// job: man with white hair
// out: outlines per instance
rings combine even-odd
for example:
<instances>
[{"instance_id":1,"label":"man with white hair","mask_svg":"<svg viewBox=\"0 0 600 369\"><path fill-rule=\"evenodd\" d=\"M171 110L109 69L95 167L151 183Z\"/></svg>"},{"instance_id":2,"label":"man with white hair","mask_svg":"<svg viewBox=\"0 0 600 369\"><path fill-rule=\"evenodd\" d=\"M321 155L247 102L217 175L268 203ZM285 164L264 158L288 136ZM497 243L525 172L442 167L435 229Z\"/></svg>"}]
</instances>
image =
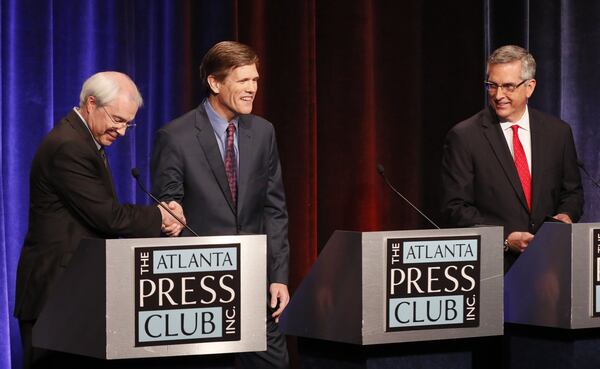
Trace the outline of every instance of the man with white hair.
<instances>
[{"instance_id":1,"label":"man with white hair","mask_svg":"<svg viewBox=\"0 0 600 369\"><path fill-rule=\"evenodd\" d=\"M33 160L30 175L30 200L29 227L20 256L17 275L15 315L19 320L24 352L24 367L56 367L64 362L66 355L32 347L31 340L32 329L48 297L52 294L55 283L68 265L82 238L159 237L162 231L171 236L177 236L183 227L163 209L157 206L122 205L117 200L110 170L104 150L118 138L125 135L142 103L142 97L132 80L124 74L116 72L101 72L90 77L83 85L80 97L80 106L72 109L52 130L42 142ZM173 201L168 207L182 215L182 208Z\"/></svg>"}]
</instances>

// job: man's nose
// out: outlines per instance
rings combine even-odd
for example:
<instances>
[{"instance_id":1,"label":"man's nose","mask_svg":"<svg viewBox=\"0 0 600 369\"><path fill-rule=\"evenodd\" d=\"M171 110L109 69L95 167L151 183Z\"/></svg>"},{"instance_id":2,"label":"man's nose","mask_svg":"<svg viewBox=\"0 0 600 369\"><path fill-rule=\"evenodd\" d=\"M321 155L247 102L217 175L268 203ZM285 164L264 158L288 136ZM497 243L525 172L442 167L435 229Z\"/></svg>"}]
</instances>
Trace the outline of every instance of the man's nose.
<instances>
[{"instance_id":1,"label":"man's nose","mask_svg":"<svg viewBox=\"0 0 600 369\"><path fill-rule=\"evenodd\" d=\"M494 98L497 100L501 99L502 97L506 96L506 95L503 88L499 86L498 87L494 95Z\"/></svg>"},{"instance_id":2,"label":"man's nose","mask_svg":"<svg viewBox=\"0 0 600 369\"><path fill-rule=\"evenodd\" d=\"M248 83L246 87L246 91L251 92L256 92L257 90L257 83L256 81L252 81Z\"/></svg>"}]
</instances>

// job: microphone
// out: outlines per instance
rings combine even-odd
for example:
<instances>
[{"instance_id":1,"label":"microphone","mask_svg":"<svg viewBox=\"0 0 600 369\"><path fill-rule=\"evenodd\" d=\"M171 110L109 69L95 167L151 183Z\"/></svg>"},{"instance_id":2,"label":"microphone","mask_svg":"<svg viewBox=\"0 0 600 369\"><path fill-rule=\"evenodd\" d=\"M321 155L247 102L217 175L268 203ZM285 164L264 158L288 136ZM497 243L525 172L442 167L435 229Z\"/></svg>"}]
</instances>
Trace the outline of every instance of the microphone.
<instances>
[{"instance_id":1,"label":"microphone","mask_svg":"<svg viewBox=\"0 0 600 369\"><path fill-rule=\"evenodd\" d=\"M198 237L200 236L186 224L170 209L162 203L154 196L149 192L145 188L140 180L140 174L137 168L132 168L131 173L137 183L144 193L148 195L155 203L164 209L175 219L195 236Z\"/></svg>"},{"instance_id":2,"label":"microphone","mask_svg":"<svg viewBox=\"0 0 600 369\"><path fill-rule=\"evenodd\" d=\"M429 218L420 210L414 205L404 196L398 191L395 188L389 181L385 175L385 171L383 165L379 164L377 164L377 170L378 172L384 180L390 189L400 197L407 203L422 216L432 225L436 228L439 229L441 228Z\"/></svg>"},{"instance_id":3,"label":"microphone","mask_svg":"<svg viewBox=\"0 0 600 369\"><path fill-rule=\"evenodd\" d=\"M577 161L577 163L578 167L583 171L586 176L596 187L600 189L600 184L589 174L584 165L583 160L582 162L579 158Z\"/></svg>"}]
</instances>

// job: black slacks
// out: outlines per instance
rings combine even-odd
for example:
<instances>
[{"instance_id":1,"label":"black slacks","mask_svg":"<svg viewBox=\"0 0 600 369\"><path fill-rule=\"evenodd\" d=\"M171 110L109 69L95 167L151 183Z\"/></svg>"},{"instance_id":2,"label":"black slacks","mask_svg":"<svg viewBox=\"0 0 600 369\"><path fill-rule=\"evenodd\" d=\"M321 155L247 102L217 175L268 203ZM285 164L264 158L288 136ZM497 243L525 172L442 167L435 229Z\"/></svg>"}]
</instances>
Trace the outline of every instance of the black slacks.
<instances>
[{"instance_id":1,"label":"black slacks","mask_svg":"<svg viewBox=\"0 0 600 369\"><path fill-rule=\"evenodd\" d=\"M268 312L266 328L267 351L261 352L256 352L240 353L236 355L236 366L240 368L247 369L262 368L285 369L289 368L289 356L285 336L280 332L278 323L275 323L275 319Z\"/></svg>"}]
</instances>

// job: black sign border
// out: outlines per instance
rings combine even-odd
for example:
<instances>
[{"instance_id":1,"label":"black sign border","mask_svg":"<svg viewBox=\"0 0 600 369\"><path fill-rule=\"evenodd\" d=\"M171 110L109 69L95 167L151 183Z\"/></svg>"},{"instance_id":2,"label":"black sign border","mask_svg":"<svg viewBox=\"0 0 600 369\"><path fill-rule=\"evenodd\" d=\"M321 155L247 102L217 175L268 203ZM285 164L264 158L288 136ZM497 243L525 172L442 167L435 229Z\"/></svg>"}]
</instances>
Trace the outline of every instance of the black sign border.
<instances>
[{"instance_id":1,"label":"black sign border","mask_svg":"<svg viewBox=\"0 0 600 369\"><path fill-rule=\"evenodd\" d=\"M403 327L389 327L389 301L390 300L389 289L390 275L389 277L390 268L388 264L389 260L389 248L388 244L390 240L396 240L401 241L403 247L405 242L416 241L455 240L477 240L477 253L478 257L476 261L477 269L479 274L476 287L476 294L480 303L481 291L481 251L482 247L481 242L481 235L466 235L464 236L432 237L417 237L405 238L389 237L385 239L385 247L386 251L385 258L386 280L384 284L386 289L384 294L385 298L385 333L419 330L429 330L457 328L466 329L478 328L480 326L481 304L478 304L478 312L476 325L465 326L465 323L452 324L430 325ZM445 296L448 294L440 293L428 294L427 297ZM436 265L450 265L454 262L437 262ZM425 263L417 263L420 264L427 264Z\"/></svg>"},{"instance_id":2,"label":"black sign border","mask_svg":"<svg viewBox=\"0 0 600 369\"><path fill-rule=\"evenodd\" d=\"M192 344L198 344L214 342L232 342L241 341L242 326L241 315L241 280L242 276L241 261L241 243L231 243L226 244L211 244L189 245L180 245L152 247L144 246L134 247L134 325L134 347L165 346L169 345ZM234 247L237 251L237 258L239 278L240 291L236 291L239 295L239 308L237 312L239 319L239 338L235 339L229 339L225 340L223 336L219 337L194 339L172 340L145 342L139 342L139 323L137 298L139 295L139 283L135 283L137 279L137 272L136 265L138 260L136 257L136 252L138 249L154 251L168 250L185 249L214 248L225 248L227 247ZM175 310L180 309L180 307L165 308L164 310Z\"/></svg>"},{"instance_id":3,"label":"black sign border","mask_svg":"<svg viewBox=\"0 0 600 369\"><path fill-rule=\"evenodd\" d=\"M591 282L592 290L591 317L595 318L600 317L600 312L596 312L596 302L597 294L596 287L600 285L600 281L596 281L596 278L595 278L598 266L598 258L600 258L600 252L596 251L600 245L600 239L599 241L600 233L600 229L592 229L592 238L591 242L592 250L592 265Z\"/></svg>"}]
</instances>

